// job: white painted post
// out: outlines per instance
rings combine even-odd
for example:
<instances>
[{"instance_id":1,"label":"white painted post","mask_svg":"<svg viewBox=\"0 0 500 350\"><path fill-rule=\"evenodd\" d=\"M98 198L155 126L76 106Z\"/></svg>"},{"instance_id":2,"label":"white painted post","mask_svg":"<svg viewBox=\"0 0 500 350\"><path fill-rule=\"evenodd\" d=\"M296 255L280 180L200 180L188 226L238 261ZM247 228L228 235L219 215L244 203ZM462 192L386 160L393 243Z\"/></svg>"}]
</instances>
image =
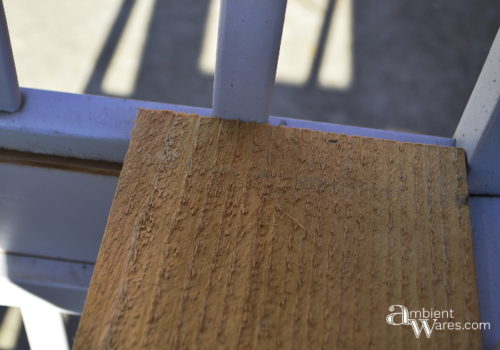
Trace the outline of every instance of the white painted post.
<instances>
[{"instance_id":1,"label":"white painted post","mask_svg":"<svg viewBox=\"0 0 500 350\"><path fill-rule=\"evenodd\" d=\"M223 0L221 4L218 36L216 70L215 76L213 102L213 115L218 117L265 123L268 118L271 104L286 6L286 0Z\"/></svg>"},{"instance_id":2,"label":"white painted post","mask_svg":"<svg viewBox=\"0 0 500 350\"><path fill-rule=\"evenodd\" d=\"M485 63L454 135L457 146L465 149L467 156L469 168L469 190L471 194L480 195L491 195L500 196L500 29L493 43Z\"/></svg>"},{"instance_id":3,"label":"white painted post","mask_svg":"<svg viewBox=\"0 0 500 350\"><path fill-rule=\"evenodd\" d=\"M3 5L2 0L0 0L0 111L13 112L17 111L21 105L21 95L18 83L14 62L10 41L4 8Z\"/></svg>"}]
</instances>

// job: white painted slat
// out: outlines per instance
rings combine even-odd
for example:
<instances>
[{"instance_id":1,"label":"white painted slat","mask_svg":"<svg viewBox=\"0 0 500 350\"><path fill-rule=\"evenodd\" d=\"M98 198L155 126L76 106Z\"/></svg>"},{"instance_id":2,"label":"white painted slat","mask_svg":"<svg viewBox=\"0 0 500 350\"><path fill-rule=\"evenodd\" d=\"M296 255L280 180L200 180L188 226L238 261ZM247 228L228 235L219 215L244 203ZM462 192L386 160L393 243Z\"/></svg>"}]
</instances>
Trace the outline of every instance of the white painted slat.
<instances>
[{"instance_id":1,"label":"white painted slat","mask_svg":"<svg viewBox=\"0 0 500 350\"><path fill-rule=\"evenodd\" d=\"M500 29L491 48L485 63L454 135L458 147L462 147L466 150L469 167L469 190L471 194L500 195Z\"/></svg>"}]
</instances>

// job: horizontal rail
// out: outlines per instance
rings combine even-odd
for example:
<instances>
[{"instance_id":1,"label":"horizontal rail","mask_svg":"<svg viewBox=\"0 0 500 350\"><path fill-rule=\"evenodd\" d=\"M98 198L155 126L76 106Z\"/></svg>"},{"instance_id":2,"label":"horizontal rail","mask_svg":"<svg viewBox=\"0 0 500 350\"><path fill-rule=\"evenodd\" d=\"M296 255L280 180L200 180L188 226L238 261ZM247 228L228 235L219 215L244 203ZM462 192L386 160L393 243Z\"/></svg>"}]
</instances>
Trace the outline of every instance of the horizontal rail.
<instances>
[{"instance_id":1,"label":"horizontal rail","mask_svg":"<svg viewBox=\"0 0 500 350\"><path fill-rule=\"evenodd\" d=\"M81 312L94 267L93 264L71 262L58 259L51 259L11 254L0 253L0 305L16 307L38 306L42 304L63 313L77 314Z\"/></svg>"},{"instance_id":2,"label":"horizontal rail","mask_svg":"<svg viewBox=\"0 0 500 350\"><path fill-rule=\"evenodd\" d=\"M455 147L455 140L450 138L417 134L398 132L387 130L368 128L337 124L307 120L287 118L272 116L269 119L269 124L284 126L292 128L302 128L349 135L366 137L396 141L435 145L451 147Z\"/></svg>"},{"instance_id":3,"label":"horizontal rail","mask_svg":"<svg viewBox=\"0 0 500 350\"><path fill-rule=\"evenodd\" d=\"M0 148L68 157L116 162L122 162L127 149L138 108L167 109L188 113L197 113L201 115L211 115L211 110L207 109L117 98L56 92L32 89L22 89L25 102L22 110L14 114L0 113Z\"/></svg>"},{"instance_id":4,"label":"horizontal rail","mask_svg":"<svg viewBox=\"0 0 500 350\"><path fill-rule=\"evenodd\" d=\"M210 109L98 96L72 94L32 89L22 89L25 101L23 109L14 114L0 113L0 148L4 148L19 151L112 162L122 162L126 153L138 108L166 109L209 116L213 113ZM454 146L454 139L447 138L349 126L271 116L268 120L270 124L333 132L406 142Z\"/></svg>"}]
</instances>

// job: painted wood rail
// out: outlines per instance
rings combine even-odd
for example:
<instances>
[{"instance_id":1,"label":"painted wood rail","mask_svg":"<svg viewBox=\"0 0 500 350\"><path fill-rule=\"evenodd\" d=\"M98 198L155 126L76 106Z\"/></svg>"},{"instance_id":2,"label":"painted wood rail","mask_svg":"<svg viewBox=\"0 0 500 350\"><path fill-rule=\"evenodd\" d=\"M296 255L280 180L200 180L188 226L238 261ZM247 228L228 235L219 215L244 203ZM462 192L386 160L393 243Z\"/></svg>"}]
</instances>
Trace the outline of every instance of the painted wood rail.
<instances>
[{"instance_id":1,"label":"painted wood rail","mask_svg":"<svg viewBox=\"0 0 500 350\"><path fill-rule=\"evenodd\" d=\"M389 141L180 114L167 111L142 110L139 115L113 204L75 343L74 349L298 349L431 348L472 349L481 347L481 333L477 331L434 331L429 339L423 333L417 340L410 326L391 326L385 321L391 305L399 304L411 309L454 310L452 322L479 321L470 225L464 152L460 149Z\"/></svg>"}]
</instances>

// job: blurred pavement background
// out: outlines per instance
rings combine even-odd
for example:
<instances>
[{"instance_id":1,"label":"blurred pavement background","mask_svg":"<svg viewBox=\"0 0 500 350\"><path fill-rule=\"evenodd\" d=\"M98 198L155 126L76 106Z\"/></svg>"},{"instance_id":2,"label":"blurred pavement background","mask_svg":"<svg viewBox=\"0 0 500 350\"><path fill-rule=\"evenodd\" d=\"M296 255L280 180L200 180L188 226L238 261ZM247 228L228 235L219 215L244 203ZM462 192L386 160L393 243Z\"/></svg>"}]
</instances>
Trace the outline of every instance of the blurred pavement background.
<instances>
[{"instance_id":1,"label":"blurred pavement background","mask_svg":"<svg viewBox=\"0 0 500 350\"><path fill-rule=\"evenodd\" d=\"M272 114L282 116L445 136L451 136L460 117L500 23L500 5L497 0L428 0L424 1L396 0L289 0L281 50ZM93 0L4 0L21 86L81 93L118 96L196 106L210 107L212 91L218 9L219 0L109 0L105 1Z\"/></svg>"}]
</instances>

